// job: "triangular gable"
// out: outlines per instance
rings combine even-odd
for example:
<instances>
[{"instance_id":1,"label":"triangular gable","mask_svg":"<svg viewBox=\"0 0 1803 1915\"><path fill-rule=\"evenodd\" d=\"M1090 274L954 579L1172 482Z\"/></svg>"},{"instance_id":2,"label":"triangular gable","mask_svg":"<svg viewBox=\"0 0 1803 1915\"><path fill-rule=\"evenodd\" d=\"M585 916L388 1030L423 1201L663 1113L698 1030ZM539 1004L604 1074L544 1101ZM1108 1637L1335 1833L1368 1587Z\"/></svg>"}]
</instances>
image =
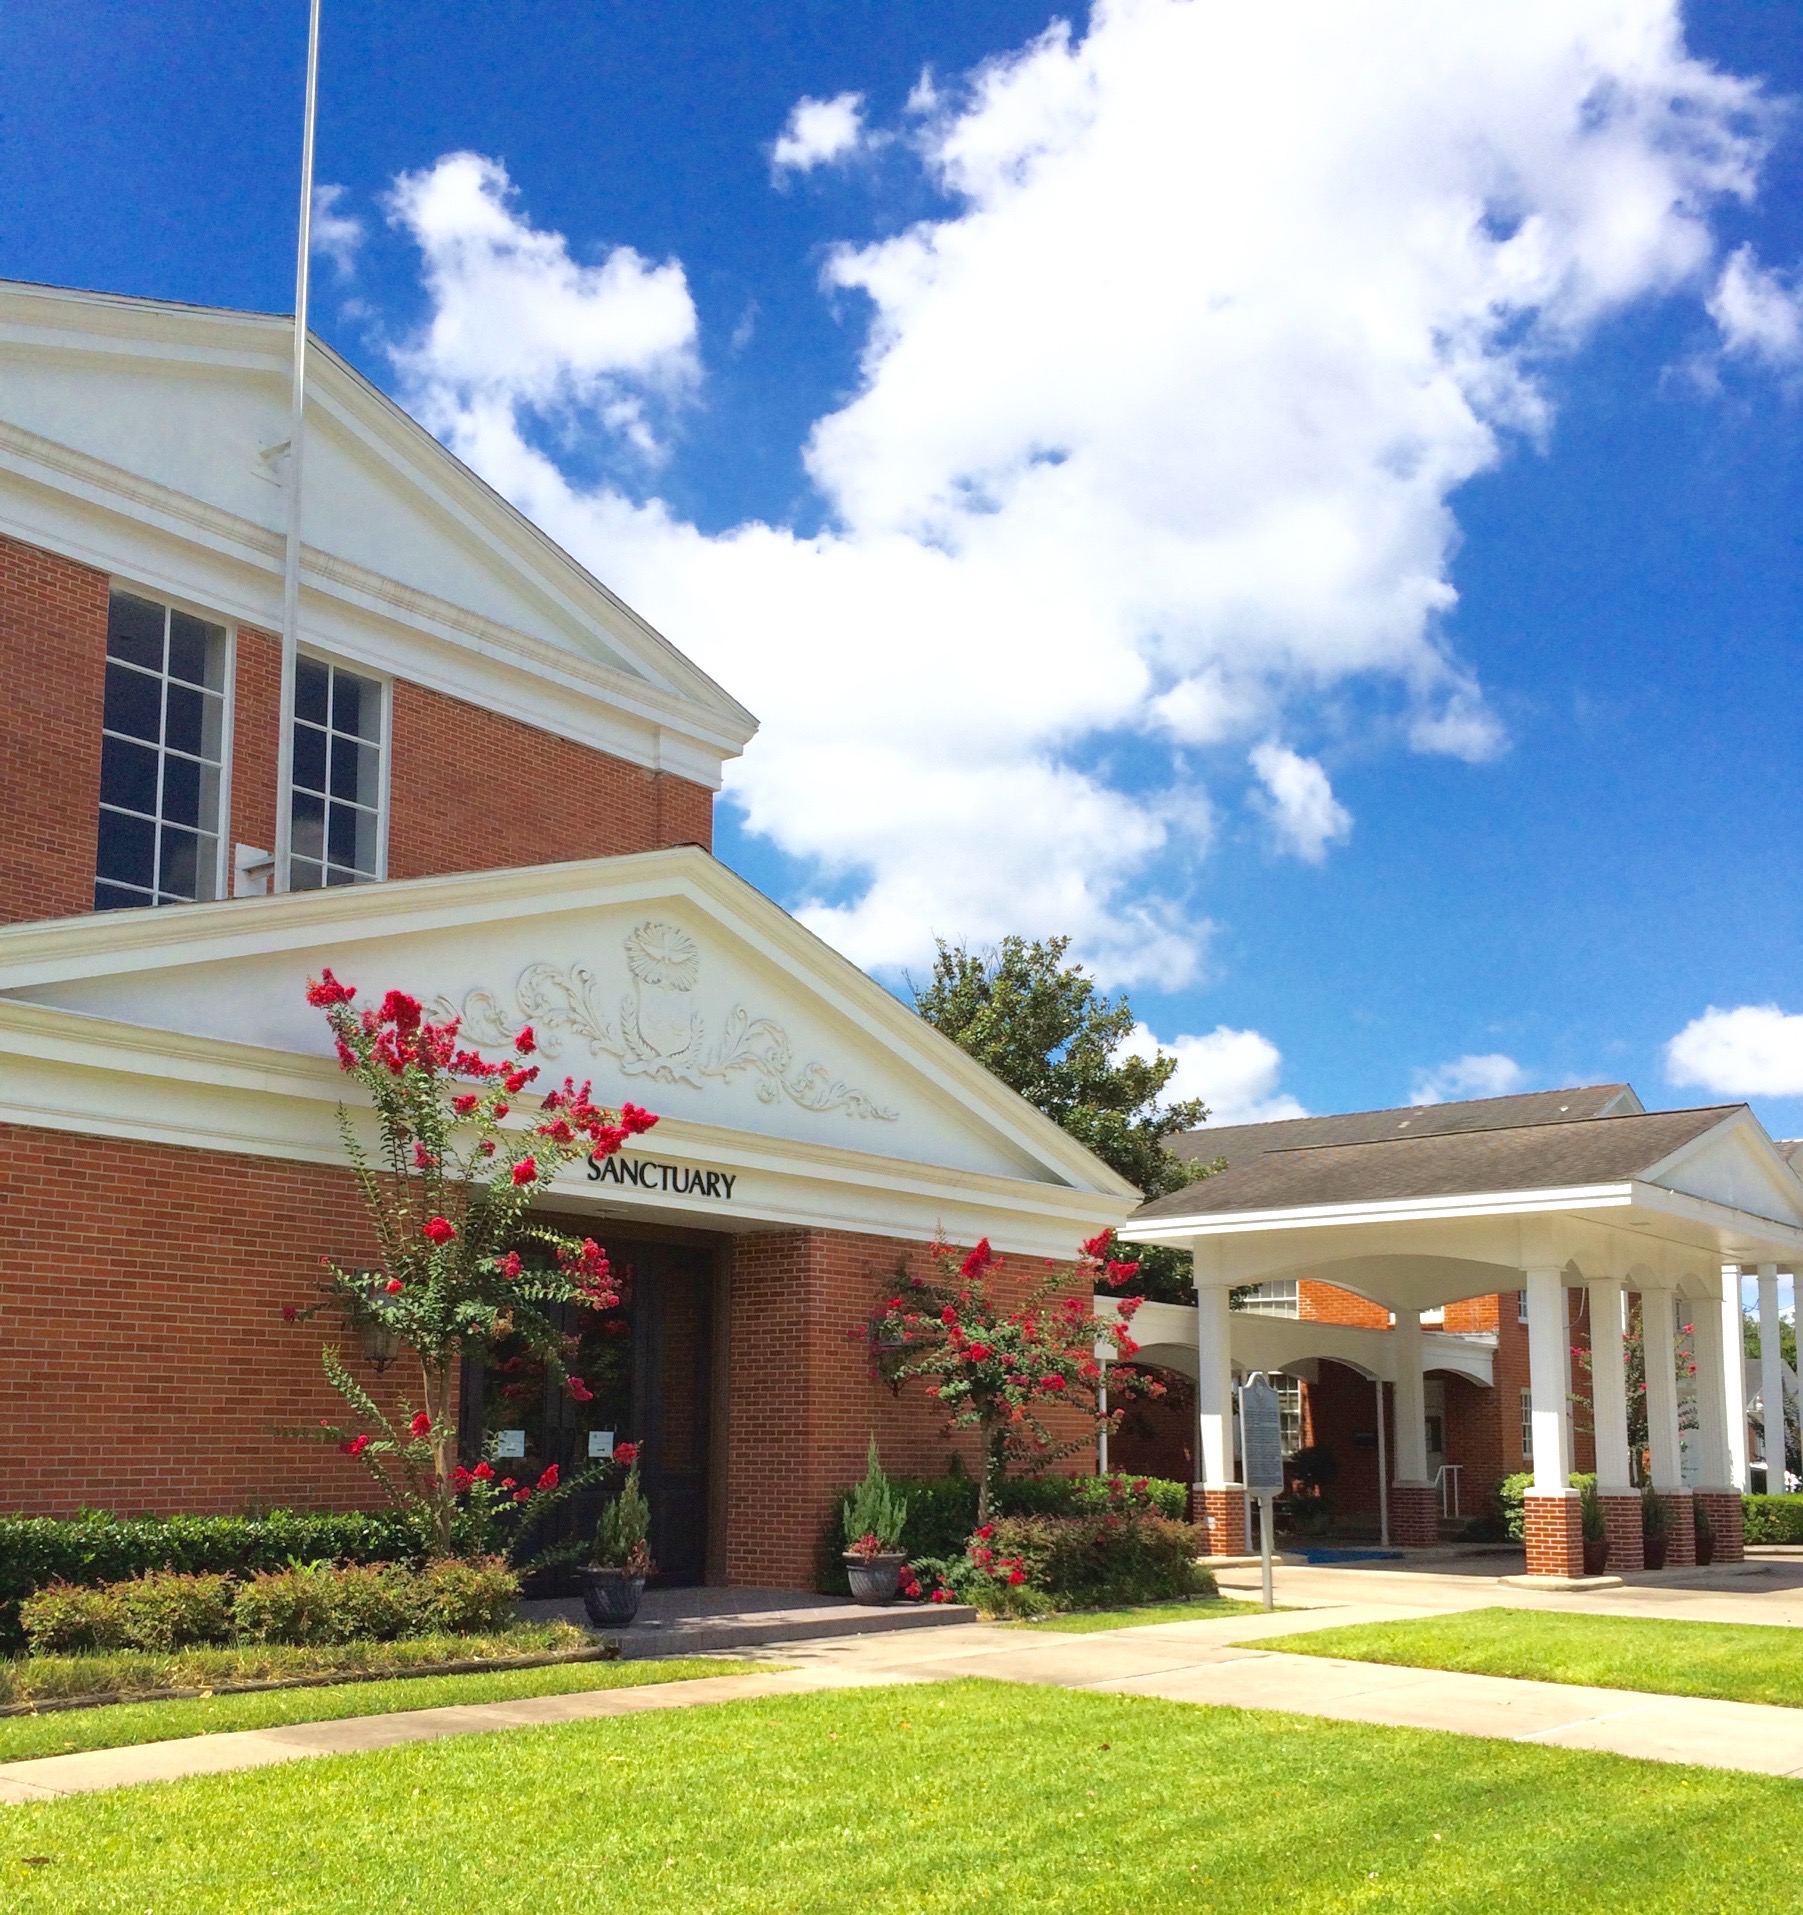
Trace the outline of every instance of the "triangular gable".
<instances>
[{"instance_id":1,"label":"triangular gable","mask_svg":"<svg viewBox=\"0 0 1803 1915\"><path fill-rule=\"evenodd\" d=\"M1803 1180L1780 1153L1750 1111L1743 1105L1724 1114L1723 1121L1645 1172L1641 1181L1768 1220L1803 1227Z\"/></svg>"},{"instance_id":2,"label":"triangular gable","mask_svg":"<svg viewBox=\"0 0 1803 1915\"><path fill-rule=\"evenodd\" d=\"M464 1018L467 1032L491 1047L530 1021L550 1072L593 1078L598 1098L629 1099L695 1123L963 1171L1125 1196L1130 1188L1090 1154L813 935L704 852L686 847L614 859L10 927L0 931L0 995L128 1024L306 1056L330 1056L324 1022L302 999L304 980L327 965L369 995L396 985Z\"/></svg>"},{"instance_id":3,"label":"triangular gable","mask_svg":"<svg viewBox=\"0 0 1803 1915\"><path fill-rule=\"evenodd\" d=\"M279 623L291 322L277 318L0 282L0 469L29 482L0 496L0 528L272 629ZM316 339L310 343L303 532L302 638L462 696L474 689L438 654L450 650L566 681L565 694L621 697L640 717L732 756L756 730L749 713L349 365ZM91 550L82 543L95 505L143 528L136 541L115 525ZM370 627L411 629L425 649L401 662ZM161 557L171 531L194 550L194 573ZM230 559L216 579L204 568Z\"/></svg>"}]
</instances>

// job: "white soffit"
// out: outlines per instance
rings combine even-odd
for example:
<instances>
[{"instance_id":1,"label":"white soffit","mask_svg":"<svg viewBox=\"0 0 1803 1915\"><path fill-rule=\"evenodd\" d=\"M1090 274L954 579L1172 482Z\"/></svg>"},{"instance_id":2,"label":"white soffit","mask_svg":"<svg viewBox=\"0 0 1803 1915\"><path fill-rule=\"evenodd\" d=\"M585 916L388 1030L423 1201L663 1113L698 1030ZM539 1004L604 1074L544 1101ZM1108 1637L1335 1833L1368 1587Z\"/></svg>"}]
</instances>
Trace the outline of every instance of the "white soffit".
<instances>
[{"instance_id":1,"label":"white soffit","mask_svg":"<svg viewBox=\"0 0 1803 1915\"><path fill-rule=\"evenodd\" d=\"M749 713L329 348L310 342L301 621L304 642L711 786L756 729ZM291 324L285 319L0 282L0 531L269 631L279 626Z\"/></svg>"},{"instance_id":2,"label":"white soffit","mask_svg":"<svg viewBox=\"0 0 1803 1915\"><path fill-rule=\"evenodd\" d=\"M1131 1199L1131 1187L894 998L706 853L686 847L633 857L0 927L0 995L97 1019L303 1057L331 1057L325 1019L303 1001L304 980L328 965L367 1002L394 986L464 1018L466 1034L492 1050L524 1022L535 1026L547 1077L593 1077L597 1097L614 1104L629 1098L685 1123Z\"/></svg>"}]
</instances>

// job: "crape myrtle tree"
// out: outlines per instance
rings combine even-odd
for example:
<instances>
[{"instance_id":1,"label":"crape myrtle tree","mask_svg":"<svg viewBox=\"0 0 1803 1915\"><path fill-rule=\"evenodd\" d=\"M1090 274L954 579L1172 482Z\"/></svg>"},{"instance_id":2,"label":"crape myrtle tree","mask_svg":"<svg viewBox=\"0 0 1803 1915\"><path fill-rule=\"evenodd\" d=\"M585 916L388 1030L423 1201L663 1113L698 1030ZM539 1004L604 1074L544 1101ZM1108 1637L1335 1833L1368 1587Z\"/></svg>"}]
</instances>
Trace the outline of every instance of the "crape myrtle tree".
<instances>
[{"instance_id":1,"label":"crape myrtle tree","mask_svg":"<svg viewBox=\"0 0 1803 1915\"><path fill-rule=\"evenodd\" d=\"M973 1428L979 1435L978 1526L989 1523L994 1488L1010 1470L1033 1473L1093 1443L1098 1429L1118 1427L1126 1400L1163 1395L1164 1386L1129 1363L1139 1348L1128 1327L1143 1297L1123 1296L1114 1317L1098 1316L1091 1301L1098 1284L1117 1291L1135 1279L1140 1266L1116 1259L1111 1232L1084 1242L1073 1267L1052 1264L1021 1302L1011 1307L997 1300L990 1287L997 1260L986 1237L964 1257L940 1242L931 1246L933 1276L903 1266L867 1322L872 1374L898 1393L905 1384L918 1380L946 1414L946 1432ZM1053 1411L1074 1411L1082 1423L1076 1434L1060 1435L1045 1419ZM1110 1352L1105 1370L1097 1345Z\"/></svg>"},{"instance_id":2,"label":"crape myrtle tree","mask_svg":"<svg viewBox=\"0 0 1803 1915\"><path fill-rule=\"evenodd\" d=\"M1181 1159L1166 1147L1167 1137L1205 1122L1209 1112L1202 1099L1163 1100L1179 1060L1161 1051L1149 1059L1127 1049L1136 1021L1125 994L1111 999L1078 964L1065 962L1071 939L1061 936L1033 942L1011 934L995 950L981 951L939 940L930 983L912 991L917 1012L1151 1199L1208 1175L1215 1166ZM1187 1302L1193 1293L1189 1254L1162 1246L1141 1250L1139 1284L1146 1297Z\"/></svg>"},{"instance_id":3,"label":"crape myrtle tree","mask_svg":"<svg viewBox=\"0 0 1803 1915\"><path fill-rule=\"evenodd\" d=\"M491 1547L498 1515L573 1488L577 1479L559 1485L555 1464L530 1488L499 1478L485 1459L468 1471L458 1464L454 1386L460 1360L480 1361L495 1343L516 1336L576 1400L593 1393L566 1365L571 1348L556 1314L562 1305L606 1312L621 1300L605 1252L593 1239L578 1239L526 1220L537 1191L574 1159L611 1156L658 1118L627 1102L615 1118L592 1101L590 1084L567 1079L515 1112L539 1075L531 1026L518 1032L505 1059L491 1060L459 1042L457 1018L434 1024L415 999L395 989L363 1011L329 969L307 985L307 1001L328 1018L341 1068L368 1095L380 1140L372 1154L342 1104L338 1122L380 1254L378 1269L346 1269L322 1257L321 1301L283 1311L290 1321L329 1311L354 1330L376 1329L412 1355L422 1398L392 1422L354 1380L330 1345L322 1353L327 1374L353 1411L354 1427L320 1426L324 1436L364 1461L391 1497L420 1511L434 1548L449 1551L460 1528Z\"/></svg>"}]
</instances>

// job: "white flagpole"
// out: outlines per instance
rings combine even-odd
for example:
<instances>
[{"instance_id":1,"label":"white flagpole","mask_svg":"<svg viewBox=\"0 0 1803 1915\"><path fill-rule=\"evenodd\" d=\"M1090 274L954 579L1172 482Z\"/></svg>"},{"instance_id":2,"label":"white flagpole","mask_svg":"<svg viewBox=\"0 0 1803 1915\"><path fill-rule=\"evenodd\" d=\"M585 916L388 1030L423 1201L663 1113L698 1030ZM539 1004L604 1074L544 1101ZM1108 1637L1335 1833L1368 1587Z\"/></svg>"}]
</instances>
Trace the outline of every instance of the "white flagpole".
<instances>
[{"instance_id":1,"label":"white flagpole","mask_svg":"<svg viewBox=\"0 0 1803 1915\"><path fill-rule=\"evenodd\" d=\"M286 536L284 557L277 790L273 885L275 891L289 890L292 843L292 804L293 736L298 625L305 377L320 11L320 0L311 0L305 94L292 363Z\"/></svg>"}]
</instances>

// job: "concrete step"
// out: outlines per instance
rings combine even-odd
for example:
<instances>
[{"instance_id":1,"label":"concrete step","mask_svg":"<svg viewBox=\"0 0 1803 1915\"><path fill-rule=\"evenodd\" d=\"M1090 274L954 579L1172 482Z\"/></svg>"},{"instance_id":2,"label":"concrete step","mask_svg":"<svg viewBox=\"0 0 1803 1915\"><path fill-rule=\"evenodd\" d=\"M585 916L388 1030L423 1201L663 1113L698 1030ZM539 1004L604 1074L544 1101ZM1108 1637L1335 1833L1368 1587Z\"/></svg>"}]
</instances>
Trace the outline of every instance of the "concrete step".
<instances>
[{"instance_id":1,"label":"concrete step","mask_svg":"<svg viewBox=\"0 0 1803 1915\"><path fill-rule=\"evenodd\" d=\"M618 1643L622 1660L727 1652L789 1642L965 1625L979 1620L974 1608L956 1604L900 1604L889 1607L862 1606L848 1600L799 1592L790 1604L773 1606L765 1596L738 1609L727 1600L694 1605L658 1602L652 1592L631 1627L606 1632L607 1639ZM534 1620L561 1618L588 1626L581 1600L572 1598L524 1603L520 1612ZM729 1598L732 1592L718 1591L707 1594Z\"/></svg>"}]
</instances>

